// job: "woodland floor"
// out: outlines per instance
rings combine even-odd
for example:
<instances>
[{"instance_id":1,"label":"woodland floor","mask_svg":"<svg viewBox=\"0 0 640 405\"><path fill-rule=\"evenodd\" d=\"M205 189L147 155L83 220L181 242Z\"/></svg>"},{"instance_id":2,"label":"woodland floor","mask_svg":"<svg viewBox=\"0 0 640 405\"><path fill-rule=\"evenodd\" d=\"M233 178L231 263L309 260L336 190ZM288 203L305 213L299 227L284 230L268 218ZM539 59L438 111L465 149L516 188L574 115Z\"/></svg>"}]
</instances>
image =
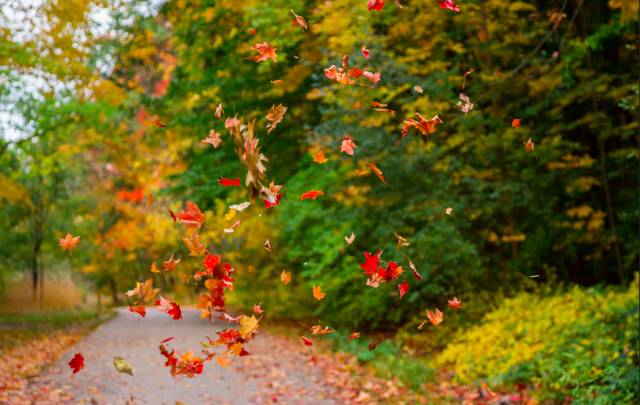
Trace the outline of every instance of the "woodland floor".
<instances>
[{"instance_id":1,"label":"woodland floor","mask_svg":"<svg viewBox=\"0 0 640 405\"><path fill-rule=\"evenodd\" d=\"M412 400L411 395L392 381L382 381L361 368L352 357L320 350L316 345L309 347L304 345L301 340L263 332L246 347L252 355L237 359L225 369L213 361L206 363L203 373L192 378L173 378L164 364L165 359L159 354L158 345L164 338L173 337L170 346L181 353L188 351L199 353L204 336L213 336L225 326L219 321L213 324L201 319L195 310L184 309L182 321L174 321L165 314L150 309L144 319L120 307L116 316L96 329L83 339L65 337L68 349L48 368L17 385L0 399L0 403L17 404L200 404L260 404L269 403L292 404L398 403ZM128 360L134 370L133 376L116 372L112 362L115 355ZM73 376L67 363L77 351L85 356L85 368ZM59 343L54 337L49 339L55 344Z\"/></svg>"}]
</instances>

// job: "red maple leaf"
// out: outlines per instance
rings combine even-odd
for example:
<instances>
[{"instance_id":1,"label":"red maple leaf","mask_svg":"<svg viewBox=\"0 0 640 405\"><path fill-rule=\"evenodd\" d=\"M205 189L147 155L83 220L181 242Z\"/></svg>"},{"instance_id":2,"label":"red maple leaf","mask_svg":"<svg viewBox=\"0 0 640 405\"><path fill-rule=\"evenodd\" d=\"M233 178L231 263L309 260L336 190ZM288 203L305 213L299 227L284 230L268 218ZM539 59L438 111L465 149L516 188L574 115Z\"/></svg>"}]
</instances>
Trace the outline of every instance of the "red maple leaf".
<instances>
[{"instance_id":1,"label":"red maple leaf","mask_svg":"<svg viewBox=\"0 0 640 405\"><path fill-rule=\"evenodd\" d=\"M186 204L186 209L178 213L177 217L179 221L188 227L200 228L204 223L205 217L196 204L188 200Z\"/></svg>"},{"instance_id":2,"label":"red maple leaf","mask_svg":"<svg viewBox=\"0 0 640 405\"><path fill-rule=\"evenodd\" d=\"M233 186L240 186L240 178L231 179L225 178L223 177L218 180L218 184L228 187Z\"/></svg>"},{"instance_id":3,"label":"red maple leaf","mask_svg":"<svg viewBox=\"0 0 640 405\"><path fill-rule=\"evenodd\" d=\"M74 357L68 363L70 367L73 371L73 374L77 373L82 369L85 367L84 358L81 353L76 353Z\"/></svg>"},{"instance_id":4,"label":"red maple leaf","mask_svg":"<svg viewBox=\"0 0 640 405\"><path fill-rule=\"evenodd\" d=\"M313 343L312 339L308 338L304 336L302 336L302 339L305 345L307 346L311 346Z\"/></svg>"},{"instance_id":5,"label":"red maple leaf","mask_svg":"<svg viewBox=\"0 0 640 405\"><path fill-rule=\"evenodd\" d=\"M128 308L130 312L139 314L140 316L144 318L146 315L146 309L144 305L139 305L135 306L129 306Z\"/></svg>"},{"instance_id":6,"label":"red maple leaf","mask_svg":"<svg viewBox=\"0 0 640 405\"><path fill-rule=\"evenodd\" d=\"M368 0L367 2L368 10L372 11L370 10L380 11L383 9L385 4L385 0Z\"/></svg>"},{"instance_id":7,"label":"red maple leaf","mask_svg":"<svg viewBox=\"0 0 640 405\"><path fill-rule=\"evenodd\" d=\"M358 147L357 146L350 136L348 134L344 139L341 144L341 152L345 153L351 156L353 156L354 152L354 149Z\"/></svg>"},{"instance_id":8,"label":"red maple leaf","mask_svg":"<svg viewBox=\"0 0 640 405\"><path fill-rule=\"evenodd\" d=\"M428 120L424 118L420 113L416 113L417 119L408 119L404 121L404 127L402 131L402 139L405 138L410 128L413 127L417 129L423 136L427 136L435 132L437 124L442 124L443 122L436 113L433 118Z\"/></svg>"},{"instance_id":9,"label":"red maple leaf","mask_svg":"<svg viewBox=\"0 0 640 405\"><path fill-rule=\"evenodd\" d=\"M460 12L460 7L452 0L438 0L439 6L442 9L448 9L456 13Z\"/></svg>"},{"instance_id":10,"label":"red maple leaf","mask_svg":"<svg viewBox=\"0 0 640 405\"><path fill-rule=\"evenodd\" d=\"M400 300L409 290L409 284L405 281L398 285L400 297Z\"/></svg>"},{"instance_id":11,"label":"red maple leaf","mask_svg":"<svg viewBox=\"0 0 640 405\"><path fill-rule=\"evenodd\" d=\"M359 265L364 271L367 275L371 276L377 273L379 268L381 270L380 263L380 259L382 252L380 249L374 256L369 252L364 252L365 262Z\"/></svg>"},{"instance_id":12,"label":"red maple leaf","mask_svg":"<svg viewBox=\"0 0 640 405\"><path fill-rule=\"evenodd\" d=\"M310 190L300 195L300 201L307 200L305 199L310 199L314 200L319 196L325 195L323 194L325 193L319 190Z\"/></svg>"},{"instance_id":13,"label":"red maple leaf","mask_svg":"<svg viewBox=\"0 0 640 405\"><path fill-rule=\"evenodd\" d=\"M73 249L78 245L80 241L80 237L78 236L74 237L69 233L67 233L64 239L59 239L59 245L63 248L61 249L69 251Z\"/></svg>"},{"instance_id":14,"label":"red maple leaf","mask_svg":"<svg viewBox=\"0 0 640 405\"><path fill-rule=\"evenodd\" d=\"M270 44L266 42L262 42L255 45L250 49L252 49L258 52L258 55L251 57L250 59L256 62L260 62L265 61L270 58L272 61L277 62L277 57L276 48L273 48Z\"/></svg>"},{"instance_id":15,"label":"red maple leaf","mask_svg":"<svg viewBox=\"0 0 640 405\"><path fill-rule=\"evenodd\" d=\"M448 300L448 306L453 309L455 310L459 309L462 305L462 303L458 298L454 296L452 299Z\"/></svg>"},{"instance_id":16,"label":"red maple leaf","mask_svg":"<svg viewBox=\"0 0 640 405\"><path fill-rule=\"evenodd\" d=\"M368 59L370 55L370 51L364 44L361 49L362 54L366 60L367 59Z\"/></svg>"}]
</instances>

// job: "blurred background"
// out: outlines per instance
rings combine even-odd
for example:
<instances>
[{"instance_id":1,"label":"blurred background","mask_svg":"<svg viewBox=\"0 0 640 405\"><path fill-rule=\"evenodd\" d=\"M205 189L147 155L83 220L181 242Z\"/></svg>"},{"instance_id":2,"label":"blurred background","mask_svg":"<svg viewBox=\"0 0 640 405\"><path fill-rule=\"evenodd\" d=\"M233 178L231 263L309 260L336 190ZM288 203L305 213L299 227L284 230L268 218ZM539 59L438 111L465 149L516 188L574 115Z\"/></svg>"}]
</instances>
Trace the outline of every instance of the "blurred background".
<instances>
[{"instance_id":1,"label":"blurred background","mask_svg":"<svg viewBox=\"0 0 640 405\"><path fill-rule=\"evenodd\" d=\"M393 375L418 392L444 375L463 385L489 381L496 387L527 386L539 399L561 402L571 397L577 403L624 403L638 397L638 157L638 1L463 1L460 14L441 9L435 0L388 1L381 12L368 12L365 0L301 1L197 1L76 0L28 1L0 0L0 322L29 330L34 320L53 328L98 317L112 305L127 305L125 292L147 278L183 305L193 302L200 288L182 282L202 266L183 243L183 227L174 224L166 209L178 212L191 199L206 213L207 225L201 235L208 248L236 266L235 291L227 296L231 307L246 311L260 301L270 320L324 322L339 331L329 338L336 349L349 351L384 375ZM268 210L244 188L219 187L218 178L244 178L246 171L224 126L224 118L236 116L245 124L255 119L261 151L268 159L264 181L284 185L282 203ZM370 289L360 268L365 250L402 265L411 290L399 301L395 283ZM351 63L382 75L376 87L340 86L326 78L323 71L347 54ZM402 140L403 121L418 112L429 118L437 113L444 122L425 143L414 129ZM453 295L463 300L462 311L446 313L442 327L418 331L425 309L444 308ZM278 62L253 63L251 45L266 41L277 49ZM289 107L283 121L268 135L265 117L272 105ZM349 341L348 334L394 336L372 353L366 341ZM173 273L150 274L151 264L166 261L173 254L182 261ZM358 144L353 158L338 151L346 134ZM79 246L68 252L58 245L67 233L80 237ZM212 129L223 134L219 149L200 142ZM387 184L360 171L372 162L383 171ZM323 190L326 195L315 201L298 201L299 194L311 189ZM291 24L291 9L308 20L308 31ZM320 284L328 297L318 303L309 291ZM229 205L252 201L243 213L230 213ZM312 157L322 150L329 161L318 165ZM384 103L393 113L375 111L372 102ZM291 285L280 282L283 270L292 273ZM223 232L241 215L242 221L231 234ZM412 278L409 259L425 279ZM461 94L474 104L461 112ZM357 239L348 247L343 238L353 232ZM225 108L222 119L214 115L219 103ZM371 51L367 60L360 51L363 45ZM530 138L536 148L524 148Z\"/></svg>"}]
</instances>

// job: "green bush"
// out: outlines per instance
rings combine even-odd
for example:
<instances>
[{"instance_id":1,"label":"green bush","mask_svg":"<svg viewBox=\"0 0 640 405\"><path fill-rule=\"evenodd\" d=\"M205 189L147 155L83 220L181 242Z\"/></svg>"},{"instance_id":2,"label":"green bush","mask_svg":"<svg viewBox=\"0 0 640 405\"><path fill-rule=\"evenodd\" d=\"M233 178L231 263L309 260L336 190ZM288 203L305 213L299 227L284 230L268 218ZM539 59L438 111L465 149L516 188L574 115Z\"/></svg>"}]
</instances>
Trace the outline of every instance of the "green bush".
<instances>
[{"instance_id":1,"label":"green bush","mask_svg":"<svg viewBox=\"0 0 640 405\"><path fill-rule=\"evenodd\" d=\"M638 377L639 311L638 276L627 290L611 288L597 288L583 289L574 287L563 293L544 292L520 294L504 302L499 308L485 316L481 324L464 332L435 359L436 366L452 366L458 382L471 383L484 380L495 386L506 386L517 383L531 384L536 398L543 400L562 400L570 396L574 404L589 404L630 403L639 398Z\"/></svg>"}]
</instances>

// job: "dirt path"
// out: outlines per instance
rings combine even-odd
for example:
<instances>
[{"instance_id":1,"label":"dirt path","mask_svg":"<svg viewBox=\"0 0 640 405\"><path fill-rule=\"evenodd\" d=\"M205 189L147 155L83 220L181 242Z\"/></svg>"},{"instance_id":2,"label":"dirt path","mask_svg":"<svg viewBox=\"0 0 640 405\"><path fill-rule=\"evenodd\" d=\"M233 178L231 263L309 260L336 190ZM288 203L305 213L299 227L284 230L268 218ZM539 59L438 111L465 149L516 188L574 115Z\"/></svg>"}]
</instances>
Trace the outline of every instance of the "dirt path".
<instances>
[{"instance_id":1,"label":"dirt path","mask_svg":"<svg viewBox=\"0 0 640 405\"><path fill-rule=\"evenodd\" d=\"M173 378L164 364L165 359L159 354L158 345L161 340L172 336L171 347L182 353L190 350L198 354L204 336L213 336L226 325L219 321L212 325L201 319L195 310L183 309L183 320L175 321L165 314L150 309L144 319L122 307L116 317L101 326L65 353L57 363L34 381L31 389L42 391L38 397L47 398L47 392L51 391L49 398L58 398L53 402L43 401L38 404L58 403L123 404L133 397L136 404L175 404L179 401L186 405L215 404L262 404L266 403L293 404L339 404L358 396L358 389L350 389L344 380L349 375L336 375L331 370L332 366L313 354L313 349L286 339L263 333L247 346L252 355L237 359L226 369L213 362L206 363L204 373L191 379L183 377ZM112 362L114 356L125 357L134 368L134 376L118 373L114 368ZM85 368L73 376L67 363L77 351L85 357Z\"/></svg>"}]
</instances>

